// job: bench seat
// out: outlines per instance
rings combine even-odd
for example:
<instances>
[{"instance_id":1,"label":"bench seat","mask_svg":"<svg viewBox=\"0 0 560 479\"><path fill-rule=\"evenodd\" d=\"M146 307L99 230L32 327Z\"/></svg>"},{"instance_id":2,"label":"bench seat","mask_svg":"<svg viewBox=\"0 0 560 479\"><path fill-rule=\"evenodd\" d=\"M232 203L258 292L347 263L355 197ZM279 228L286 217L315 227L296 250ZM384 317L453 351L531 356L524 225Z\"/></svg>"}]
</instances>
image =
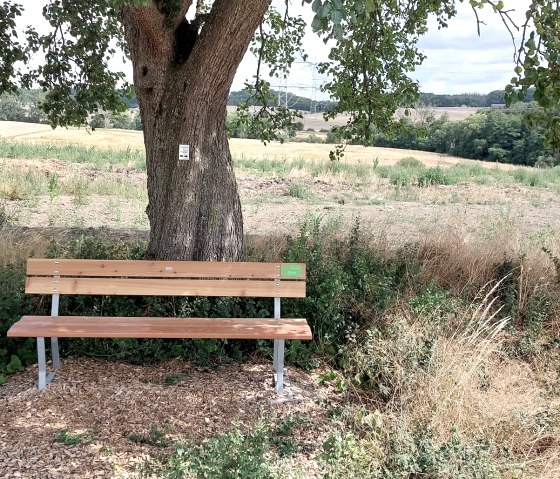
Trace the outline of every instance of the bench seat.
<instances>
[{"instance_id":1,"label":"bench seat","mask_svg":"<svg viewBox=\"0 0 560 479\"><path fill-rule=\"evenodd\" d=\"M312 339L312 333L306 319L288 318L277 319L271 318L244 318L240 319L224 318L131 317L52 316L35 316L29 315L23 317L11 327L6 336L11 337L77 337L100 338L188 338L215 339L223 338L232 339L287 339L308 340Z\"/></svg>"}]
</instances>

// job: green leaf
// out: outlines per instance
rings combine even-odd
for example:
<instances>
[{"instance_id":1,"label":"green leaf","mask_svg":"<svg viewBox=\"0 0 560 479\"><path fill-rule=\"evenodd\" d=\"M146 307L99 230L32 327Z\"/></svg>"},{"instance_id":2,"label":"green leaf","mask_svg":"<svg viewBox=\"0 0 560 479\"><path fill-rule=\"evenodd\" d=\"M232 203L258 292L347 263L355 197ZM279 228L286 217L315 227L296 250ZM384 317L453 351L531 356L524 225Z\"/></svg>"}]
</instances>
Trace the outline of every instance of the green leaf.
<instances>
[{"instance_id":1,"label":"green leaf","mask_svg":"<svg viewBox=\"0 0 560 479\"><path fill-rule=\"evenodd\" d=\"M367 13L372 13L375 9L375 0L364 0L364 6Z\"/></svg>"},{"instance_id":2,"label":"green leaf","mask_svg":"<svg viewBox=\"0 0 560 479\"><path fill-rule=\"evenodd\" d=\"M332 12L331 16L331 20L333 23L338 25L339 24L342 22L342 13L338 10L336 10Z\"/></svg>"},{"instance_id":3,"label":"green leaf","mask_svg":"<svg viewBox=\"0 0 560 479\"><path fill-rule=\"evenodd\" d=\"M12 355L11 358L10 362L5 366L4 371L4 372L8 373L12 373L23 370L23 366L19 357L15 355Z\"/></svg>"}]
</instances>

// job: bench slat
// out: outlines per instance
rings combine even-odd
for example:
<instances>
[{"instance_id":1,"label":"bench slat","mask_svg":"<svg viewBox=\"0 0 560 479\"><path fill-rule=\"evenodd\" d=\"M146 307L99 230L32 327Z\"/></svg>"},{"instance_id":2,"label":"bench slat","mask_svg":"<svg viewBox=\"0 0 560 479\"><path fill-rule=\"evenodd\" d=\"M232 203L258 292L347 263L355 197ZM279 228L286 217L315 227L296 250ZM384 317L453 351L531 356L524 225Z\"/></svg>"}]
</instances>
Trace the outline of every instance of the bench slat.
<instances>
[{"instance_id":1,"label":"bench slat","mask_svg":"<svg viewBox=\"0 0 560 479\"><path fill-rule=\"evenodd\" d=\"M11 337L80 337L103 338L196 338L217 339L221 338L238 339L293 339L308 340L312 339L312 333L305 319L283 318L279 320L271 318L244 318L240 319L222 318L166 318L144 317L94 317L72 316L53 317L47 316L24 316L11 327L6 336Z\"/></svg>"},{"instance_id":2,"label":"bench slat","mask_svg":"<svg viewBox=\"0 0 560 479\"><path fill-rule=\"evenodd\" d=\"M241 262L169 261L123 260L86 260L64 259L44 259L30 258L27 263L27 274L31 276L83 276L106 277L156 277L167 278L172 277L181 278L223 278L246 279L274 279L280 277L285 268L291 266L289 275L283 275L282 279L305 279L306 270L304 264Z\"/></svg>"},{"instance_id":3,"label":"bench slat","mask_svg":"<svg viewBox=\"0 0 560 479\"><path fill-rule=\"evenodd\" d=\"M124 278L64 278L42 277L28 277L26 281L25 293L50 294L116 295L167 296L228 296L251 297L272 297L289 298L305 297L305 282L297 281L280 281L278 286L277 281L223 280L158 279Z\"/></svg>"}]
</instances>

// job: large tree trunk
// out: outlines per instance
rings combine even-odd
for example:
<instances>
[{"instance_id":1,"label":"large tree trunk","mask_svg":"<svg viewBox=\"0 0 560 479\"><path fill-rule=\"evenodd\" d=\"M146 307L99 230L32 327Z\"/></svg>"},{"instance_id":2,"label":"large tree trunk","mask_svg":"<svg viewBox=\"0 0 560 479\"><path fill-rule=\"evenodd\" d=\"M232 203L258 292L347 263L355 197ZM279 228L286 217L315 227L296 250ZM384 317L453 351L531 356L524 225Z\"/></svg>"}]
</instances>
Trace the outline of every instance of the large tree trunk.
<instances>
[{"instance_id":1,"label":"large tree trunk","mask_svg":"<svg viewBox=\"0 0 560 479\"><path fill-rule=\"evenodd\" d=\"M160 11L162 2L146 6L125 7L121 13L134 69L134 82L142 118L147 164L150 234L149 255L160 259L240 260L243 252L243 228L241 208L227 136L226 123L226 104L233 77L254 33L269 5L270 0L216 0L198 36L197 28L183 19L191 1L186 0L179 11L164 16ZM179 160L179 144L190 145L190 160Z\"/></svg>"}]
</instances>

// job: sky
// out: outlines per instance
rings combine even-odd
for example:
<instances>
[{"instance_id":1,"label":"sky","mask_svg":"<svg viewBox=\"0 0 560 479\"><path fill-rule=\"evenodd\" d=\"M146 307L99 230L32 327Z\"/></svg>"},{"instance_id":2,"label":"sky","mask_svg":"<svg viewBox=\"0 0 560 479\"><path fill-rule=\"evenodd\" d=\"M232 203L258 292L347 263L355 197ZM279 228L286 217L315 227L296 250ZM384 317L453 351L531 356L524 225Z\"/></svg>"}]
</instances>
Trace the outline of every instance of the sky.
<instances>
[{"instance_id":1,"label":"sky","mask_svg":"<svg viewBox=\"0 0 560 479\"><path fill-rule=\"evenodd\" d=\"M479 16L485 23L481 28L481 36L477 35L477 27L475 15L468 3L457 5L458 15L451 20L447 29L438 30L435 21L431 21L429 31L420 41L420 49L428 58L415 72L410 72L409 76L420 83L420 90L426 92L451 94L464 93L487 93L491 91L504 88L513 75L514 66L513 62L514 48L510 34L497 14L487 7L479 12ZM324 95L316 90L324 79L318 75L313 65L327 56L327 48L309 29L305 39L307 52L311 52L307 63L299 62L294 66L293 73L286 81L271 80L272 85L288 91L304 96L311 97L316 94L318 99L323 99ZM242 89L245 79L251 79L255 70L256 60L248 53L238 72L232 90ZM512 15L520 24L530 0L505 0L506 7L515 9ZM295 14L300 14L306 19L312 18L309 4L302 8L300 0L291 0L290 7Z\"/></svg>"},{"instance_id":2,"label":"sky","mask_svg":"<svg viewBox=\"0 0 560 479\"><path fill-rule=\"evenodd\" d=\"M419 82L421 91L441 94L468 93L486 93L498 89L503 89L513 75L513 59L514 49L510 35L497 14L487 7L480 12L480 17L486 24L481 26L481 36L477 35L476 20L473 11L467 3L457 3L458 15L450 21L447 29L438 30L435 21L431 22L431 27L420 43L420 50L428 56L423 65L408 75ZM316 64L328 55L327 47L309 28L304 41L308 57L307 62L299 61L294 65L292 73L287 80L271 79L272 88L279 90L286 91L318 100L327 99L326 95L318 89L326 79L318 74ZM248 51L232 86L232 92L243 88L245 81L251 82L256 69L256 58ZM19 0L26 10L21 23L39 25L44 22L37 0ZM302 15L309 25L313 15L309 4L302 6L302 0L290 0L290 14ZM519 22L523 17L530 0L504 0L507 8L513 8L517 11L513 15ZM122 62L115 60L112 66L126 72L131 80L131 66L123 67ZM272 0L278 7L282 12L285 0Z\"/></svg>"}]
</instances>

